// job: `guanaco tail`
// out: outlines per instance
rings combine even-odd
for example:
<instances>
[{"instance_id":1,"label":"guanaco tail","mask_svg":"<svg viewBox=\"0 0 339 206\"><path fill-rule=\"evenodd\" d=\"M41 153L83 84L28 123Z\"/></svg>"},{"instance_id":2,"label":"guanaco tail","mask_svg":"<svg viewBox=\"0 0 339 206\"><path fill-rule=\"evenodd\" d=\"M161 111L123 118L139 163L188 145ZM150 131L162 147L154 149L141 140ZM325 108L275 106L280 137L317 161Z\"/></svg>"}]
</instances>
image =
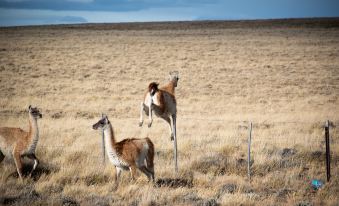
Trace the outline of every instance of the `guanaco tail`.
<instances>
[{"instance_id":1,"label":"guanaco tail","mask_svg":"<svg viewBox=\"0 0 339 206\"><path fill-rule=\"evenodd\" d=\"M23 130L20 128L0 127L0 162L8 155L12 153L18 174L21 180L22 178L22 158L26 157L34 161L33 169L31 170L30 175L32 175L32 173L36 168L39 162L36 156L35 157L35 152L39 138L39 131L38 126L37 119L42 118L42 115L38 109L33 107L29 106L28 110L29 118L29 128L28 132Z\"/></svg>"},{"instance_id":2,"label":"guanaco tail","mask_svg":"<svg viewBox=\"0 0 339 206\"><path fill-rule=\"evenodd\" d=\"M96 123L92 128L96 130L100 128L104 130L104 137L106 152L111 163L115 166L116 170L116 182L118 182L119 177L122 170L130 170L131 175L132 179L134 179L137 168L146 175L149 180L154 180L154 162L153 164L154 156L154 146L152 142L149 138L141 138L143 139L135 138L125 139L119 142L116 141L113 128L111 123L106 115Z\"/></svg>"}]
</instances>

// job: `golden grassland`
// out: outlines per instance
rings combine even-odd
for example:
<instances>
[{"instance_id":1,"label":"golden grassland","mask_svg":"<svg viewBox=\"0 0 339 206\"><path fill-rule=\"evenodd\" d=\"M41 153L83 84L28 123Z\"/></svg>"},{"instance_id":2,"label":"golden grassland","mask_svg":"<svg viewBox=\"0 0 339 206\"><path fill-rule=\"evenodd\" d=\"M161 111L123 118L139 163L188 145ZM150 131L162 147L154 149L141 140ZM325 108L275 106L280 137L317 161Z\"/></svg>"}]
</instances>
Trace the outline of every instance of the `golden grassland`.
<instances>
[{"instance_id":1,"label":"golden grassland","mask_svg":"<svg viewBox=\"0 0 339 206\"><path fill-rule=\"evenodd\" d=\"M43 117L39 122L40 138L36 153L41 163L32 178L25 178L23 183L16 179L14 161L9 157L0 164L0 204L33 205L247 205L339 205L339 139L337 127L339 123L339 19L334 19L227 22L140 23L130 24L106 24L0 28L0 126L28 128L27 107L31 104L42 109ZM92 125L100 118L102 112L108 115L114 127L118 140L130 137L150 137L154 143L156 151L155 160L156 184L150 183L140 172L136 181L131 181L129 173L125 171L118 187L114 180L114 167L106 160L106 164L102 164L101 133L92 129ZM174 173L172 145L166 123L156 118L151 128L138 126L140 102L149 83L154 80L162 84L167 83L168 71L179 70L180 78L176 92L178 107L178 125L179 173ZM324 122L328 119L333 122L331 129L332 180L318 191L312 190L310 183L312 179L326 180L325 169ZM249 121L253 121L252 160L252 182L247 179L247 142Z\"/></svg>"}]
</instances>

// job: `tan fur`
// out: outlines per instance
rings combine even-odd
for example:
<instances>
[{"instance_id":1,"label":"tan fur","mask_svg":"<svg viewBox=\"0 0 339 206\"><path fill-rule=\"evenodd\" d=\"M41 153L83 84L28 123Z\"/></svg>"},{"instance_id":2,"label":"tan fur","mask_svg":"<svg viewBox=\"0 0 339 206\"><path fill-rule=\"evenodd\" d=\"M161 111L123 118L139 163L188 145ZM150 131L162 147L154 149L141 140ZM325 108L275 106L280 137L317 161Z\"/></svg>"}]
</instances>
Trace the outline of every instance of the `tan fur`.
<instances>
[{"instance_id":1,"label":"tan fur","mask_svg":"<svg viewBox=\"0 0 339 206\"><path fill-rule=\"evenodd\" d=\"M175 84L173 80L171 81L165 85L160 88L160 90L170 93L173 97L175 100Z\"/></svg>"},{"instance_id":2,"label":"tan fur","mask_svg":"<svg viewBox=\"0 0 339 206\"><path fill-rule=\"evenodd\" d=\"M6 155L12 153L16 166L19 176L22 180L22 166L21 157L27 157L35 161L35 163L31 172L31 175L38 163L38 159L35 156L35 149L38 138L37 118L41 118L42 116L39 111L35 108L29 107L29 131L27 132L20 128L16 128L4 127L0 128L0 163ZM5 152L5 154L2 153Z\"/></svg>"},{"instance_id":3,"label":"tan fur","mask_svg":"<svg viewBox=\"0 0 339 206\"><path fill-rule=\"evenodd\" d=\"M137 168L137 166L135 163L136 160L140 155L143 145L145 144L149 145L149 148L146 159L147 163L147 168L152 168L151 171L153 171L154 163L153 164L154 156L154 146L151 140L147 137L142 139L135 138L131 138L125 139L113 145L112 145L116 151L127 164L131 167ZM134 179L134 175L135 174L131 173L133 179Z\"/></svg>"},{"instance_id":4,"label":"tan fur","mask_svg":"<svg viewBox=\"0 0 339 206\"><path fill-rule=\"evenodd\" d=\"M135 138L131 138L125 139L119 142L116 142L113 128L107 117L105 117L95 124L93 125L93 129L103 128L105 132L105 141L107 153L111 161L115 166L117 171L116 180L117 182L119 177L121 169L130 169L132 179L134 179L137 168L142 172L150 179L154 180L154 163L153 165L154 157L154 145L149 138L141 138L143 139ZM108 141L106 138L109 138ZM109 156L113 154L113 156Z\"/></svg>"}]
</instances>

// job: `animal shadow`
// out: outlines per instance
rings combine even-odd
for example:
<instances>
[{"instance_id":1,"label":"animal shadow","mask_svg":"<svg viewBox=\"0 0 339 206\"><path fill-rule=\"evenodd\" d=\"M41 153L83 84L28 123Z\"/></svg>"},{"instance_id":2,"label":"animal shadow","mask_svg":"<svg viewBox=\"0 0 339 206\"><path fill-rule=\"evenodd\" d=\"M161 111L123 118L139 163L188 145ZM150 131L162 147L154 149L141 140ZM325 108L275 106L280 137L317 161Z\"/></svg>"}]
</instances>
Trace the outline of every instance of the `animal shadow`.
<instances>
[{"instance_id":1,"label":"animal shadow","mask_svg":"<svg viewBox=\"0 0 339 206\"><path fill-rule=\"evenodd\" d=\"M30 174L33 168L33 164L23 163L22 168L22 174L24 178L30 178L34 181L38 181L42 175L48 175L52 172L54 172L57 170L54 166L43 163L40 163L32 173L33 174ZM14 171L14 172L8 175L7 179L10 178L19 178L17 171Z\"/></svg>"},{"instance_id":2,"label":"animal shadow","mask_svg":"<svg viewBox=\"0 0 339 206\"><path fill-rule=\"evenodd\" d=\"M193 186L193 181L192 179L176 178L160 178L155 182L155 186L158 187L167 187L174 188L185 187L192 188Z\"/></svg>"}]
</instances>

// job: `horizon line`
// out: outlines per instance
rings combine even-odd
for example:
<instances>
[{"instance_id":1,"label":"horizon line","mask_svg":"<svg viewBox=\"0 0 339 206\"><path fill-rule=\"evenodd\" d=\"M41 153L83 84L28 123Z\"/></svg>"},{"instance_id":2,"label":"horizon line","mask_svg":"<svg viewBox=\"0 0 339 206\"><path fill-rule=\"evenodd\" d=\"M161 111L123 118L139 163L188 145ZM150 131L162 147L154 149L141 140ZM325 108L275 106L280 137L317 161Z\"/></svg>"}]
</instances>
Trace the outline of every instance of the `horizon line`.
<instances>
[{"instance_id":1,"label":"horizon line","mask_svg":"<svg viewBox=\"0 0 339 206\"><path fill-rule=\"evenodd\" d=\"M142 24L163 23L163 24L170 23L182 23L205 22L238 22L236 21L243 22L266 21L276 21L301 20L317 20L315 19L323 20L338 19L339 21L339 16L323 16L319 17L316 16L312 17L303 17L269 18L233 18L217 19L219 18L211 19L205 19L183 20L163 20L155 21L157 20L151 21L131 21L109 22L91 22L57 23L36 24L18 25L12 25L4 26L0 25L0 28L6 28L29 27L42 27L47 26L45 27L52 26L77 26L96 25L110 24L114 25L131 24Z\"/></svg>"}]
</instances>

